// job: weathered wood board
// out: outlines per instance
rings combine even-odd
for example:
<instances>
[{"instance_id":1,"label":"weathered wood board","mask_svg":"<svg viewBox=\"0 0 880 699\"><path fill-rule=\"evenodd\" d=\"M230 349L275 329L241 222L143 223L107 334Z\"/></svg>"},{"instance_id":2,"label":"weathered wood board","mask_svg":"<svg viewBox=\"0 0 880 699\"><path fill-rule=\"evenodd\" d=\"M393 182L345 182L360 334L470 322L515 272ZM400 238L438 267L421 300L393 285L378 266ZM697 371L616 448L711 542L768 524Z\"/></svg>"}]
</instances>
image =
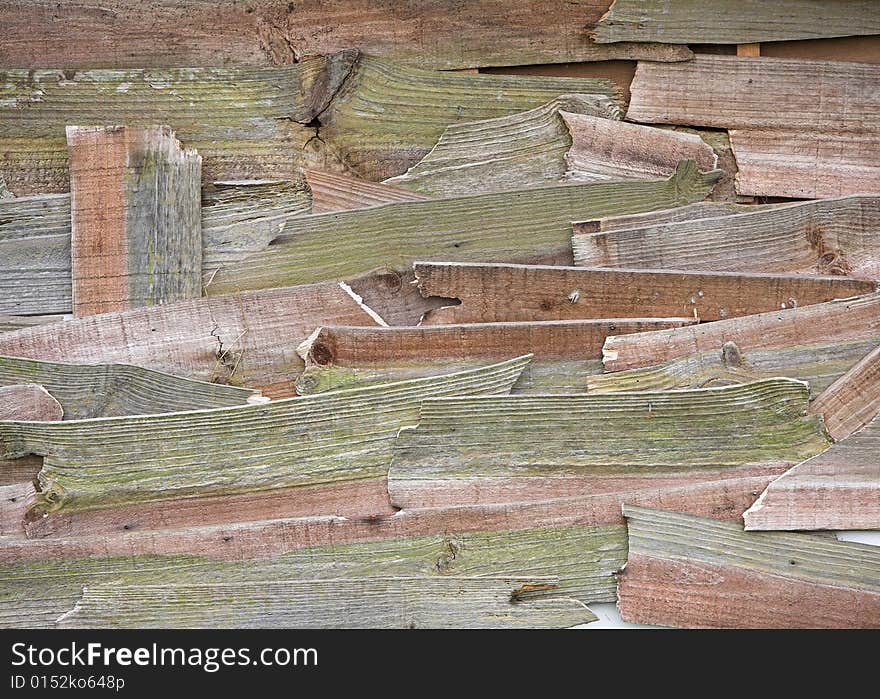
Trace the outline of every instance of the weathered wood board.
<instances>
[{"instance_id":1,"label":"weathered wood board","mask_svg":"<svg viewBox=\"0 0 880 699\"><path fill-rule=\"evenodd\" d=\"M759 205L743 205L724 202L705 201L674 208L633 214L626 214L573 222L572 226L575 235L585 235L651 227L651 226L721 217L735 214L761 210L772 207Z\"/></svg>"},{"instance_id":2,"label":"weathered wood board","mask_svg":"<svg viewBox=\"0 0 880 699\"><path fill-rule=\"evenodd\" d=\"M835 440L842 440L872 422L880 411L880 349L874 348L817 397L811 409L815 412L823 415L827 429Z\"/></svg>"},{"instance_id":3,"label":"weathered wood board","mask_svg":"<svg viewBox=\"0 0 880 699\"><path fill-rule=\"evenodd\" d=\"M307 169L304 173L311 192L312 202L311 213L317 214L366 208L383 204L426 200L430 197L388 184L371 182L354 177L326 172L314 169Z\"/></svg>"},{"instance_id":4,"label":"weathered wood board","mask_svg":"<svg viewBox=\"0 0 880 699\"><path fill-rule=\"evenodd\" d=\"M19 421L56 421L62 419L62 407L52 394L39 384L33 383L10 383L0 386L0 421L12 420Z\"/></svg>"}]
</instances>

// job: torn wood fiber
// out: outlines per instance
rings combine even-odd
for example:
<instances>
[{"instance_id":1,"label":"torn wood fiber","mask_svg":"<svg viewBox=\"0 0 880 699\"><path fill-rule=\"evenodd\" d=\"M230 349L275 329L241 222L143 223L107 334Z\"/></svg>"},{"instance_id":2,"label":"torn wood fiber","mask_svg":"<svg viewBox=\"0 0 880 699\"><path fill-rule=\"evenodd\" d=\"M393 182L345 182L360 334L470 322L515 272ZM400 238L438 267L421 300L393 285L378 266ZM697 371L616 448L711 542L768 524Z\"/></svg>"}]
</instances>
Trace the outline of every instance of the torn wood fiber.
<instances>
[{"instance_id":1,"label":"torn wood fiber","mask_svg":"<svg viewBox=\"0 0 880 699\"><path fill-rule=\"evenodd\" d=\"M651 317L691 317L706 321L742 316L795 306L805 306L842 297L870 293L876 289L875 282L833 277L809 277L801 275L777 275L647 270L615 270L599 268L498 264L416 262L414 268L422 295L458 298L462 304L430 310L423 323L440 323L557 320L584 318L626 317L632 314Z\"/></svg>"},{"instance_id":2,"label":"torn wood fiber","mask_svg":"<svg viewBox=\"0 0 880 699\"><path fill-rule=\"evenodd\" d=\"M624 504L624 514L627 519L629 550L627 565L620 575L618 608L624 621L700 628L880 628L880 548L796 533L744 532L740 525Z\"/></svg>"}]
</instances>

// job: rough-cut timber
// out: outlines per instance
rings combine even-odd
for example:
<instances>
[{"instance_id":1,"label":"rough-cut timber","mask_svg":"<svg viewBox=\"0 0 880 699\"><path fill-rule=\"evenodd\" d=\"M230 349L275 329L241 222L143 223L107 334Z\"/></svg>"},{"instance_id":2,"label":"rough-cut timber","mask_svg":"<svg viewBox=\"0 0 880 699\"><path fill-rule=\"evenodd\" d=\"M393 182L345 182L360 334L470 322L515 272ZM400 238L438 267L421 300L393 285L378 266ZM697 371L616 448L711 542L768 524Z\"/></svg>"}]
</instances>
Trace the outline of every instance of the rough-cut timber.
<instances>
[{"instance_id":1,"label":"rough-cut timber","mask_svg":"<svg viewBox=\"0 0 880 699\"><path fill-rule=\"evenodd\" d=\"M880 418L876 418L864 428L839 442L821 454L795 466L769 485L762 495L743 515L746 530L839 530L880 529L880 461L876 458L880 444Z\"/></svg>"},{"instance_id":2,"label":"rough-cut timber","mask_svg":"<svg viewBox=\"0 0 880 699\"><path fill-rule=\"evenodd\" d=\"M741 352L756 349L772 349L880 337L880 294L871 294L863 297L838 299L830 302L807 307L788 308L773 312L687 327L608 337L603 348L603 361L607 371L616 371L647 367L688 355L716 351L726 342L734 342Z\"/></svg>"},{"instance_id":3,"label":"rough-cut timber","mask_svg":"<svg viewBox=\"0 0 880 699\"><path fill-rule=\"evenodd\" d=\"M21 357L78 364L124 363L190 378L256 388L273 397L293 395L293 384L303 365L295 349L316 327L323 324L375 325L376 319L335 282L198 299L73 320L0 334L0 354Z\"/></svg>"},{"instance_id":4,"label":"rough-cut timber","mask_svg":"<svg viewBox=\"0 0 880 699\"><path fill-rule=\"evenodd\" d=\"M0 421L14 420L19 421L56 421L62 419L62 407L59 403L43 386L33 383L10 383L5 385L0 385Z\"/></svg>"},{"instance_id":5,"label":"rough-cut timber","mask_svg":"<svg viewBox=\"0 0 880 699\"><path fill-rule=\"evenodd\" d=\"M567 125L568 118L561 111L598 115L609 121L620 118L620 110L612 100L601 95L562 95L544 105L522 113L481 121L453 124L446 128L436 145L423 159L403 174L386 182L434 197L444 197L518 189L560 181L566 173L566 155L580 134ZM677 161L671 170L657 176L669 176Z\"/></svg>"},{"instance_id":6,"label":"rough-cut timber","mask_svg":"<svg viewBox=\"0 0 880 699\"><path fill-rule=\"evenodd\" d=\"M536 262L562 262L571 261L571 221L591 217L672 207L705 199L718 173L701 174L691 160L680 165L675 175L667 180L611 182L565 185L431 201L384 205L363 210L290 218L282 235L276 237L269 248L219 271L208 285L208 293L223 293L329 279L346 279L377 271L404 271L416 260L434 257L449 260Z\"/></svg>"},{"instance_id":7,"label":"rough-cut timber","mask_svg":"<svg viewBox=\"0 0 880 699\"><path fill-rule=\"evenodd\" d=\"M731 318L794 306L804 306L843 297L874 292L875 282L834 277L698 272L680 272L657 270L612 270L599 268L523 265L497 265L470 263L433 263L415 262L414 269L422 295L460 298L460 305L448 306L427 313L424 323L449 323L559 320L637 316L642 317L691 317L706 321Z\"/></svg>"},{"instance_id":8,"label":"rough-cut timber","mask_svg":"<svg viewBox=\"0 0 880 699\"><path fill-rule=\"evenodd\" d=\"M579 0L563 5L547 0L519 5L499 0L481 0L467 3L395 0L379 3L369 0L348 0L344 3L329 3L319 0L269 0L246 4L230 0L152 0L134 5L124 0L107 0L61 4L44 0L4 1L0 3L0 25L5 29L0 41L0 65L23 68L71 67L268 66L294 63L306 56L330 53L348 48L359 48L365 53L438 69L624 59L686 60L692 55L686 46L634 43L605 46L592 42L583 28L594 25L608 8L608 0Z\"/></svg>"},{"instance_id":9,"label":"rough-cut timber","mask_svg":"<svg viewBox=\"0 0 880 699\"><path fill-rule=\"evenodd\" d=\"M764 209L769 207L757 205L750 206L727 203L705 201L669 209L635 214L627 214L574 222L572 226L575 235L582 235L640 228L679 222L690 221L706 218L714 218Z\"/></svg>"},{"instance_id":10,"label":"rough-cut timber","mask_svg":"<svg viewBox=\"0 0 880 699\"><path fill-rule=\"evenodd\" d=\"M458 398L430 399L423 402L418 427L400 430L389 474L389 491L393 505L403 508L528 501L596 493L621 493L651 487L666 487L724 478L776 474L828 447L829 441L818 417L807 415L808 390L804 383L781 378L721 388L661 393L622 393L609 395L509 396L502 398Z\"/></svg>"},{"instance_id":11,"label":"rough-cut timber","mask_svg":"<svg viewBox=\"0 0 880 699\"><path fill-rule=\"evenodd\" d=\"M844 275L864 279L880 279L880 196L855 196L836 199L828 199L711 218L649 225L622 230L573 235L574 262L579 265L624 268L707 270L735 272L791 273Z\"/></svg>"},{"instance_id":12,"label":"rough-cut timber","mask_svg":"<svg viewBox=\"0 0 880 699\"><path fill-rule=\"evenodd\" d=\"M770 3L760 0L714 0L710 3L700 0L614 0L608 12L603 15L591 36L600 44L619 42L655 42L669 44L740 44L880 34L880 6L871 0L783 0Z\"/></svg>"},{"instance_id":13,"label":"rough-cut timber","mask_svg":"<svg viewBox=\"0 0 880 699\"><path fill-rule=\"evenodd\" d=\"M618 607L624 620L661 625L706 628L880 628L880 548L803 534L744 532L740 525L624 504L629 536L628 564L620 575Z\"/></svg>"},{"instance_id":14,"label":"rough-cut timber","mask_svg":"<svg viewBox=\"0 0 880 699\"><path fill-rule=\"evenodd\" d=\"M736 190L740 195L803 198L835 197L866 192L880 192L880 128L875 124L873 129L860 132L838 132L832 127L822 131L774 129L736 129L730 131L731 143L737 160Z\"/></svg>"},{"instance_id":15,"label":"rough-cut timber","mask_svg":"<svg viewBox=\"0 0 880 699\"><path fill-rule=\"evenodd\" d=\"M318 396L305 396L263 404L164 414L60 422L56 424L7 422L0 424L0 457L11 458L33 454L44 456L43 467L38 475L39 502L28 514L36 519L43 513L86 510L188 497L247 494L259 499L261 492L306 486L382 478L386 473L394 436L399 428L417 422L419 402L431 396L507 393L529 360L527 356L476 370Z\"/></svg>"},{"instance_id":16,"label":"rough-cut timber","mask_svg":"<svg viewBox=\"0 0 880 699\"><path fill-rule=\"evenodd\" d=\"M835 440L841 440L873 421L880 411L880 348L875 348L867 354L848 371L818 396L811 407L812 411L823 415L828 431Z\"/></svg>"},{"instance_id":17,"label":"rough-cut timber","mask_svg":"<svg viewBox=\"0 0 880 699\"><path fill-rule=\"evenodd\" d=\"M201 169L201 158L195 151L183 149L169 127L67 126L66 131L70 165L72 302L74 315L80 317L200 297L202 292Z\"/></svg>"},{"instance_id":18,"label":"rough-cut timber","mask_svg":"<svg viewBox=\"0 0 880 699\"><path fill-rule=\"evenodd\" d=\"M312 169L306 169L305 176L311 191L312 201L311 213L317 214L366 208L383 204L427 200L427 196L391 185L366 181L358 178Z\"/></svg>"},{"instance_id":19,"label":"rough-cut timber","mask_svg":"<svg viewBox=\"0 0 880 699\"><path fill-rule=\"evenodd\" d=\"M432 375L444 368L483 364L512 355L533 354L533 359L514 387L514 391L577 391L583 383L583 375L601 371L600 359L602 345L607 335L695 323L692 318L647 318L523 323L481 323L377 328L321 327L298 349L307 367L296 383L297 393L301 395Z\"/></svg>"},{"instance_id":20,"label":"rough-cut timber","mask_svg":"<svg viewBox=\"0 0 880 699\"><path fill-rule=\"evenodd\" d=\"M26 382L38 384L45 388L63 408L65 420L100 417L168 412L240 405L259 394L254 390L192 380L124 364L103 364L81 365L38 361L0 355L0 386Z\"/></svg>"},{"instance_id":21,"label":"rough-cut timber","mask_svg":"<svg viewBox=\"0 0 880 699\"><path fill-rule=\"evenodd\" d=\"M831 384L844 374L868 352L880 345L880 330L876 336L868 339L841 340L828 343L799 344L767 349L759 345L742 352L735 342L726 342L713 351L690 355L655 366L601 374L596 372L583 378L582 383L588 392L606 393L628 391L688 389L739 383L780 376L808 381L812 398L819 395ZM833 431L826 420L826 424L833 437Z\"/></svg>"}]
</instances>

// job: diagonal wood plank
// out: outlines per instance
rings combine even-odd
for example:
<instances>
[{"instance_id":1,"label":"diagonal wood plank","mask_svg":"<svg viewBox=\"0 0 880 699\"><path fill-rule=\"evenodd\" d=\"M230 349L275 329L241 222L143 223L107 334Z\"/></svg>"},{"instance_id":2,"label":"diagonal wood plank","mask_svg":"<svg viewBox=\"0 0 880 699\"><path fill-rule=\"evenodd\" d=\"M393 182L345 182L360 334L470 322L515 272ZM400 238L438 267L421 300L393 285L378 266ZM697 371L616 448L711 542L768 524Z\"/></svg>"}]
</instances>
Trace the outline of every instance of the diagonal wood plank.
<instances>
[{"instance_id":1,"label":"diagonal wood plank","mask_svg":"<svg viewBox=\"0 0 880 699\"><path fill-rule=\"evenodd\" d=\"M63 411L61 405L51 393L39 384L18 382L0 385L0 421L12 420L21 421L54 421L61 420Z\"/></svg>"},{"instance_id":2,"label":"diagonal wood plank","mask_svg":"<svg viewBox=\"0 0 880 699\"><path fill-rule=\"evenodd\" d=\"M306 169L305 176L311 191L312 201L311 213L317 214L366 208L383 204L411 201L424 201L429 197L388 184L371 182L357 178L314 169Z\"/></svg>"},{"instance_id":3,"label":"diagonal wood plank","mask_svg":"<svg viewBox=\"0 0 880 699\"><path fill-rule=\"evenodd\" d=\"M817 397L812 406L812 411L823 415L828 431L835 440L843 439L872 422L880 411L880 349L876 348L869 352L843 375Z\"/></svg>"}]
</instances>

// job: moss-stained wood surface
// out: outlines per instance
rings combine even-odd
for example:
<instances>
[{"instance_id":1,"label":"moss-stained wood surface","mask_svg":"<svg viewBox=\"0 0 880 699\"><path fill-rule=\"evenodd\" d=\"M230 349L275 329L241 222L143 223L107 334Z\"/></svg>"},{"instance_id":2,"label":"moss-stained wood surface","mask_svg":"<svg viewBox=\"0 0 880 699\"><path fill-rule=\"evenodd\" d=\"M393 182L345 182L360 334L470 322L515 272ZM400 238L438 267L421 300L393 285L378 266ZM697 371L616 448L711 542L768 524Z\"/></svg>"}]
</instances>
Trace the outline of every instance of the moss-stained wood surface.
<instances>
[{"instance_id":1,"label":"moss-stained wood surface","mask_svg":"<svg viewBox=\"0 0 880 699\"><path fill-rule=\"evenodd\" d=\"M841 530L880 529L880 462L876 457L880 443L880 421L876 418L865 427L842 440L821 454L795 466L769 485L758 500L743 515L746 530Z\"/></svg>"},{"instance_id":2,"label":"moss-stained wood surface","mask_svg":"<svg viewBox=\"0 0 880 699\"><path fill-rule=\"evenodd\" d=\"M874 129L857 132L839 132L832 127L822 131L777 129L735 129L730 132L731 143L737 159L736 190L740 195L803 198L835 197L867 192L880 192L880 131L876 115Z\"/></svg>"},{"instance_id":3,"label":"moss-stained wood surface","mask_svg":"<svg viewBox=\"0 0 880 699\"><path fill-rule=\"evenodd\" d=\"M0 353L18 357L78 364L124 363L190 378L257 388L272 397L293 395L293 383L304 366L295 349L316 327L323 324L374 325L376 320L336 283L319 284L190 300L44 325L0 334Z\"/></svg>"},{"instance_id":4,"label":"moss-stained wood surface","mask_svg":"<svg viewBox=\"0 0 880 699\"><path fill-rule=\"evenodd\" d=\"M10 420L21 421L56 421L62 419L62 406L45 387L35 383L28 383L19 382L0 385L0 421Z\"/></svg>"},{"instance_id":5,"label":"moss-stained wood surface","mask_svg":"<svg viewBox=\"0 0 880 699\"><path fill-rule=\"evenodd\" d=\"M712 351L690 355L655 366L607 373L597 373L584 377L583 384L587 392L608 393L626 391L689 389L740 383L781 376L807 381L814 399L849 370L868 352L880 345L880 334L872 338L787 346L766 349L759 345L743 351L731 340ZM833 437L833 430L826 417L826 425Z\"/></svg>"},{"instance_id":6,"label":"moss-stained wood surface","mask_svg":"<svg viewBox=\"0 0 880 699\"><path fill-rule=\"evenodd\" d=\"M373 272L403 271L416 260L434 257L447 260L496 261L565 261L571 259L571 221L591 217L652 210L700 201L709 193L718 173L700 174L694 162L681 163L675 175L667 180L611 182L564 185L431 201L384 205L357 211L289 218L283 234L274 238L269 248L220 270L208 285L208 293L223 293L329 279L347 279Z\"/></svg>"},{"instance_id":7,"label":"moss-stained wood surface","mask_svg":"<svg viewBox=\"0 0 880 699\"><path fill-rule=\"evenodd\" d=\"M628 564L620 576L618 605L623 620L672 626L710 628L738 627L813 628L880 628L880 548L801 534L769 532L744 532L740 525L624 504L629 540Z\"/></svg>"},{"instance_id":8,"label":"moss-stained wood surface","mask_svg":"<svg viewBox=\"0 0 880 699\"><path fill-rule=\"evenodd\" d=\"M507 393L530 358L526 356L477 370L312 397L306 396L256 405L154 415L67 421L55 424L8 422L0 424L0 454L4 459L33 454L45 456L39 476L39 503L30 513L85 510L187 497L250 493L254 495L283 488L379 478L386 474L394 436L400 427L417 423L419 402L431 396Z\"/></svg>"},{"instance_id":9,"label":"moss-stained wood surface","mask_svg":"<svg viewBox=\"0 0 880 699\"><path fill-rule=\"evenodd\" d=\"M607 335L695 323L694 319L682 318L659 319L647 318L525 323L498 323L376 328L376 332L356 327L322 327L298 349L307 366L295 385L299 395L425 376L435 374L443 368L483 364L511 355L532 354L533 359L514 387L513 391L577 391L582 385L584 375L601 371L601 347Z\"/></svg>"},{"instance_id":10,"label":"moss-stained wood surface","mask_svg":"<svg viewBox=\"0 0 880 699\"><path fill-rule=\"evenodd\" d=\"M239 405L260 394L254 390L192 380L124 364L89 364L82 365L32 360L0 355L0 386L8 386L20 383L35 383L44 387L62 406L65 420L137 414L147 414Z\"/></svg>"},{"instance_id":11,"label":"moss-stained wood surface","mask_svg":"<svg viewBox=\"0 0 880 699\"><path fill-rule=\"evenodd\" d=\"M812 411L823 415L828 431L835 440L841 440L873 421L880 411L880 348L874 348L817 397L812 406Z\"/></svg>"},{"instance_id":12,"label":"moss-stained wood surface","mask_svg":"<svg viewBox=\"0 0 880 699\"><path fill-rule=\"evenodd\" d=\"M480 121L454 124L447 127L434 147L423 159L402 175L389 179L388 183L435 197L444 197L518 189L560 181L566 173L566 155L579 135L570 128L562 111L595 115L610 120L619 119L621 110L614 101L604 95L562 95L544 105L518 114ZM656 176L669 176L671 171Z\"/></svg>"},{"instance_id":13,"label":"moss-stained wood surface","mask_svg":"<svg viewBox=\"0 0 880 699\"><path fill-rule=\"evenodd\" d=\"M70 165L72 302L74 315L79 317L200 297L202 292L201 171L201 158L195 151L183 149L169 127L67 126L66 131Z\"/></svg>"},{"instance_id":14,"label":"moss-stained wood surface","mask_svg":"<svg viewBox=\"0 0 880 699\"><path fill-rule=\"evenodd\" d=\"M880 295L875 293L862 297L840 299L807 307L787 308L771 312L688 327L608 337L603 348L603 361L606 371L617 371L647 367L688 355L716 351L726 342L734 342L742 352L758 349L766 350L860 339L867 340L880 336Z\"/></svg>"},{"instance_id":15,"label":"moss-stained wood surface","mask_svg":"<svg viewBox=\"0 0 880 699\"><path fill-rule=\"evenodd\" d=\"M804 383L785 378L720 388L675 392L547 396L531 395L476 399L456 398L426 400L422 405L420 420L416 428L400 430L389 474L389 492L394 506L410 507L526 501L591 493L621 493L642 488L673 486L715 479L780 473L788 467L825 449L830 442L818 417L807 415L808 390Z\"/></svg>"},{"instance_id":16,"label":"moss-stained wood surface","mask_svg":"<svg viewBox=\"0 0 880 699\"><path fill-rule=\"evenodd\" d=\"M575 233L572 240L575 264L589 266L665 269L705 270L738 272L790 273L846 275L863 279L880 279L880 196L855 196L836 199L815 201L717 217L649 225L622 230L584 234Z\"/></svg>"},{"instance_id":17,"label":"moss-stained wood surface","mask_svg":"<svg viewBox=\"0 0 880 699\"><path fill-rule=\"evenodd\" d=\"M304 57L352 48L420 66L441 69L624 59L687 60L691 54L687 47L636 42L604 47L591 41L583 27L594 25L608 8L609 0L579 0L563 5L547 0L520 5L497 0L483 0L467 3L394 0L378 3L368 0L350 0L342 5L313 0L291 3L286 0L267 0L246 5L234 0L154 0L134 6L123 0L104 0L61 5L46 0L0 1L0 23L6 29L0 40L0 64L20 68L74 67L269 66L294 63Z\"/></svg>"},{"instance_id":18,"label":"moss-stained wood surface","mask_svg":"<svg viewBox=\"0 0 880 699\"><path fill-rule=\"evenodd\" d=\"M833 277L651 270L617 270L598 268L527 265L417 262L413 267L423 296L453 297L461 301L460 305L442 307L427 314L424 323L449 323L566 320L583 318L664 317L691 317L706 321L737 317L792 306L804 306L843 297L874 292L875 282Z\"/></svg>"},{"instance_id":19,"label":"moss-stained wood surface","mask_svg":"<svg viewBox=\"0 0 880 699\"><path fill-rule=\"evenodd\" d=\"M311 191L312 203L311 213L317 214L366 208L383 204L427 200L428 196L414 192L389 184L370 182L359 178L313 169L306 169L305 176Z\"/></svg>"},{"instance_id":20,"label":"moss-stained wood surface","mask_svg":"<svg viewBox=\"0 0 880 699\"><path fill-rule=\"evenodd\" d=\"M603 15L592 34L598 44L618 42L655 42L671 44L740 44L880 34L880 6L870 0L846 0L831 2L823 0L785 0L768 3L761 0L718 0L708 3L697 0L614 0L608 12Z\"/></svg>"}]
</instances>

